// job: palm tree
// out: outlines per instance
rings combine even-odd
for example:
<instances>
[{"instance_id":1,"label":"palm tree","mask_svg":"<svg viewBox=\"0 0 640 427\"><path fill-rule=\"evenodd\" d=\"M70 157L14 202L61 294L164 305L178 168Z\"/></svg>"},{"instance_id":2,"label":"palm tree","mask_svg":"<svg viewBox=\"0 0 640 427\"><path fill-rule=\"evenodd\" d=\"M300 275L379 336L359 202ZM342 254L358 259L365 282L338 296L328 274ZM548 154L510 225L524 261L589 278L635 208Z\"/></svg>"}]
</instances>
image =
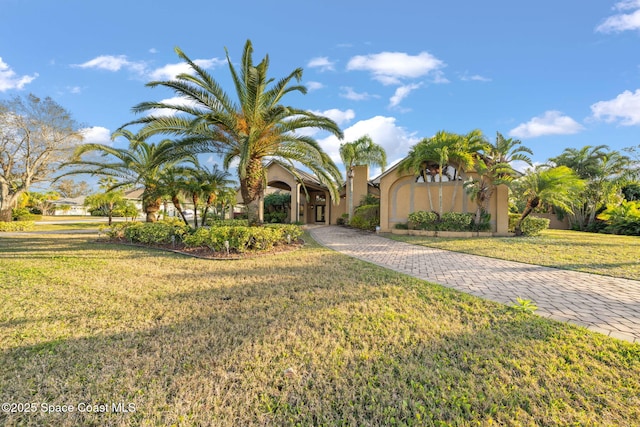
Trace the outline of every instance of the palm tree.
<instances>
[{"instance_id":1,"label":"palm tree","mask_svg":"<svg viewBox=\"0 0 640 427\"><path fill-rule=\"evenodd\" d=\"M573 202L585 186L585 182L573 170L566 166L558 166L553 168L543 167L531 170L519 180L527 201L526 206L515 228L516 235L522 235L522 222L533 210L542 204L546 204L559 207L571 213L571 206Z\"/></svg>"},{"instance_id":2,"label":"palm tree","mask_svg":"<svg viewBox=\"0 0 640 427\"><path fill-rule=\"evenodd\" d=\"M210 208L216 201L221 192L236 182L228 179L230 175L227 171L219 170L216 164L213 168L201 167L194 171L194 177L201 185L204 202L204 207L201 220L201 226L205 226L206 217Z\"/></svg>"},{"instance_id":3,"label":"palm tree","mask_svg":"<svg viewBox=\"0 0 640 427\"><path fill-rule=\"evenodd\" d=\"M128 148L122 149L100 144L86 144L78 147L72 161L67 164L76 167L63 175L89 174L113 178L118 181L108 189L111 190L127 186L143 185L142 204L148 222L155 222L157 213L160 209L162 201L162 188L159 181L163 170L193 157L185 152L177 153L173 141L166 139L161 141L157 144L147 142L144 135L139 133L135 134L125 129L120 129L112 134L112 140L121 135L129 141ZM84 154L95 152L102 154L108 160L102 161L81 158Z\"/></svg>"},{"instance_id":4,"label":"palm tree","mask_svg":"<svg viewBox=\"0 0 640 427\"><path fill-rule=\"evenodd\" d=\"M399 171L412 171L416 174L423 177L425 182L429 181L433 182L437 174L439 183L438 192L438 210L440 217L443 212L443 188L444 176L446 175L448 180L457 180L458 171L454 169L452 176L448 164L451 163L468 164L467 150L464 136L444 131L440 131L430 138L425 138L416 144L410 151L408 155L399 165ZM433 212L433 205L431 197L431 191L427 187L427 192L429 200L430 208ZM475 140L477 131L473 131L470 135Z\"/></svg>"},{"instance_id":5,"label":"palm tree","mask_svg":"<svg viewBox=\"0 0 640 427\"><path fill-rule=\"evenodd\" d=\"M343 135L336 122L308 111L281 104L283 97L292 92L306 93L306 88L293 82L300 82L303 70L299 68L276 82L268 76L269 59L266 55L259 64L254 64L252 42L247 39L238 72L226 51L226 57L234 86L237 102L233 100L211 76L177 47L175 53L190 66L192 74L184 73L169 81L158 81L147 83L151 87L163 86L170 89L187 102L178 105L160 102L145 102L133 107L135 112L152 112L157 109L171 110L179 114L172 116L152 115L133 122L145 124L143 131L147 135L158 133L169 134L183 137L175 148L193 153L214 152L222 155L225 169L237 164L241 195L246 206L250 224L259 224L259 205L263 199L266 179L265 160L273 158L280 159L284 167L295 173L294 162L298 162L312 171L322 183L328 187L333 200L339 200L338 193L342 178L337 166L309 134L297 131L312 128L327 131L342 139Z\"/></svg>"},{"instance_id":6,"label":"palm tree","mask_svg":"<svg viewBox=\"0 0 640 427\"><path fill-rule=\"evenodd\" d=\"M345 143L340 145L340 155L343 163L346 169L349 203L348 210L349 220L353 215L353 182L355 166L363 165L378 166L384 171L387 162L386 153L383 147L374 143L370 136L365 135L355 141Z\"/></svg>"},{"instance_id":7,"label":"palm tree","mask_svg":"<svg viewBox=\"0 0 640 427\"><path fill-rule=\"evenodd\" d=\"M483 212L487 212L489 202L497 185L509 185L517 177L518 173L513 167L513 161L521 161L531 166L532 162L529 156L533 154L529 148L521 145L522 141L510 138L505 138L498 131L495 144L486 143L481 153L475 157L474 166L477 177L465 183L465 190L476 203L476 212L474 221L476 225L480 224Z\"/></svg>"},{"instance_id":8,"label":"palm tree","mask_svg":"<svg viewBox=\"0 0 640 427\"><path fill-rule=\"evenodd\" d=\"M183 184L186 180L185 176L188 169L184 167L179 167L173 166L164 168L160 174L158 181L159 191L170 199L174 207L186 225L190 225L189 224L184 212L183 200L184 192L182 188Z\"/></svg>"},{"instance_id":9,"label":"palm tree","mask_svg":"<svg viewBox=\"0 0 640 427\"><path fill-rule=\"evenodd\" d=\"M550 160L559 166L564 165L572 169L582 178L587 181L587 187L574 210L574 219L581 229L585 229L595 222L597 212L606 206L608 201L617 194L622 178L631 162L630 158L617 151L609 151L609 147L605 145L592 146L588 145L580 149L568 148L564 150L562 154Z\"/></svg>"}]
</instances>

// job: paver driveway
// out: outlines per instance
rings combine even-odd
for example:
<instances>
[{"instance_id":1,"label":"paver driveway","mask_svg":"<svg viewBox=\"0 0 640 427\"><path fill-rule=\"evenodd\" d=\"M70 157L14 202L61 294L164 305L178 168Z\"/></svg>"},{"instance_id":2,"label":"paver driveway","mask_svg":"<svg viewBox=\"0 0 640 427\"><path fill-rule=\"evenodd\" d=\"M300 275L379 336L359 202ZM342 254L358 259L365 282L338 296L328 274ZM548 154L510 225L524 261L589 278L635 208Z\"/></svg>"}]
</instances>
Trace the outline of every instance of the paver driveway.
<instances>
[{"instance_id":1,"label":"paver driveway","mask_svg":"<svg viewBox=\"0 0 640 427\"><path fill-rule=\"evenodd\" d=\"M494 301L511 305L517 297L532 300L538 307L537 314L560 321L570 322L613 337L633 342L640 342L640 281L623 279L545 267L472 255L425 247L395 241L367 232L336 226L323 226L309 229L312 237L322 245L350 256L425 280L439 284Z\"/></svg>"}]
</instances>

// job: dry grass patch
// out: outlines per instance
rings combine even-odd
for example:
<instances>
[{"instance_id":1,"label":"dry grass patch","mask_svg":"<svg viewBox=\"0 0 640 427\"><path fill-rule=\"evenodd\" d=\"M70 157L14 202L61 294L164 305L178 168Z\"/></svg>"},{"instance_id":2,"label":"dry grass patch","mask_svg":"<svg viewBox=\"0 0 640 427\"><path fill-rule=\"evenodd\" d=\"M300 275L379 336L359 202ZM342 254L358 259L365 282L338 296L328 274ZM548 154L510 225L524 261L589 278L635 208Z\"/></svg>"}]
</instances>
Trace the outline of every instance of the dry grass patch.
<instances>
[{"instance_id":1,"label":"dry grass patch","mask_svg":"<svg viewBox=\"0 0 640 427\"><path fill-rule=\"evenodd\" d=\"M640 237L610 235L563 230L544 230L540 236L492 238L471 238L467 239L451 238L434 238L428 237L385 234L388 238L413 244L519 262L631 279L640 281Z\"/></svg>"},{"instance_id":2,"label":"dry grass patch","mask_svg":"<svg viewBox=\"0 0 640 427\"><path fill-rule=\"evenodd\" d=\"M9 425L395 425L630 425L640 418L640 346L615 340L580 328L545 320L358 261L311 244L299 251L237 261L208 261L145 249L93 243L78 235L42 235L0 238L0 396L3 402L64 404L125 402L135 404L135 413L0 414L0 422Z\"/></svg>"}]
</instances>

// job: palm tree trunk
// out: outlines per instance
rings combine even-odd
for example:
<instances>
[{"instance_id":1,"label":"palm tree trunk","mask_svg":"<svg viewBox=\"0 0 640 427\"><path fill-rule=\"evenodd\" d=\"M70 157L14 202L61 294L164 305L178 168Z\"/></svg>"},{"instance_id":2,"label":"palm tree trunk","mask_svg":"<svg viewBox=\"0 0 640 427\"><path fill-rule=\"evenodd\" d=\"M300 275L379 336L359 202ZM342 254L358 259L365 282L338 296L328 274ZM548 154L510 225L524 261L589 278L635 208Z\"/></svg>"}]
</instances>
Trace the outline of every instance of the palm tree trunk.
<instances>
[{"instance_id":1,"label":"palm tree trunk","mask_svg":"<svg viewBox=\"0 0 640 427\"><path fill-rule=\"evenodd\" d=\"M247 217L249 225L251 226L260 224L262 220L260 217L260 205L262 202L264 190L264 179L263 177L264 171L262 163L260 159L251 159L247 168L247 172L245 177L240 179L240 188L243 201L247 210Z\"/></svg>"},{"instance_id":2,"label":"palm tree trunk","mask_svg":"<svg viewBox=\"0 0 640 427\"><path fill-rule=\"evenodd\" d=\"M178 198L176 197L172 197L172 202L174 206L182 218L186 225L189 225L188 221L186 218L180 202Z\"/></svg>"},{"instance_id":3,"label":"palm tree trunk","mask_svg":"<svg viewBox=\"0 0 640 427\"><path fill-rule=\"evenodd\" d=\"M198 224L197 209L199 198L196 194L193 194L192 199L192 200L194 207L194 228L198 228Z\"/></svg>"}]
</instances>

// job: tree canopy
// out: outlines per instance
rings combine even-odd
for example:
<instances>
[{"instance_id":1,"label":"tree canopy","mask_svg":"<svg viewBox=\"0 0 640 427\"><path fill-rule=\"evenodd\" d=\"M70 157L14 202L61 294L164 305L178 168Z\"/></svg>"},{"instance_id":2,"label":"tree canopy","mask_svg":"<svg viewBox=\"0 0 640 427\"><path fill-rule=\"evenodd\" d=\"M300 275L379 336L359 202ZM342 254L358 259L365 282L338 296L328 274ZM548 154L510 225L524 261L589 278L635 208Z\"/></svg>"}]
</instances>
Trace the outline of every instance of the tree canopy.
<instances>
[{"instance_id":1,"label":"tree canopy","mask_svg":"<svg viewBox=\"0 0 640 427\"><path fill-rule=\"evenodd\" d=\"M11 221L11 212L21 194L28 190L33 184L50 181L62 163L70 157L74 149L83 139L78 125L64 108L48 97L42 99L32 95L25 97L15 97L8 101L0 101L0 221Z\"/></svg>"}]
</instances>

